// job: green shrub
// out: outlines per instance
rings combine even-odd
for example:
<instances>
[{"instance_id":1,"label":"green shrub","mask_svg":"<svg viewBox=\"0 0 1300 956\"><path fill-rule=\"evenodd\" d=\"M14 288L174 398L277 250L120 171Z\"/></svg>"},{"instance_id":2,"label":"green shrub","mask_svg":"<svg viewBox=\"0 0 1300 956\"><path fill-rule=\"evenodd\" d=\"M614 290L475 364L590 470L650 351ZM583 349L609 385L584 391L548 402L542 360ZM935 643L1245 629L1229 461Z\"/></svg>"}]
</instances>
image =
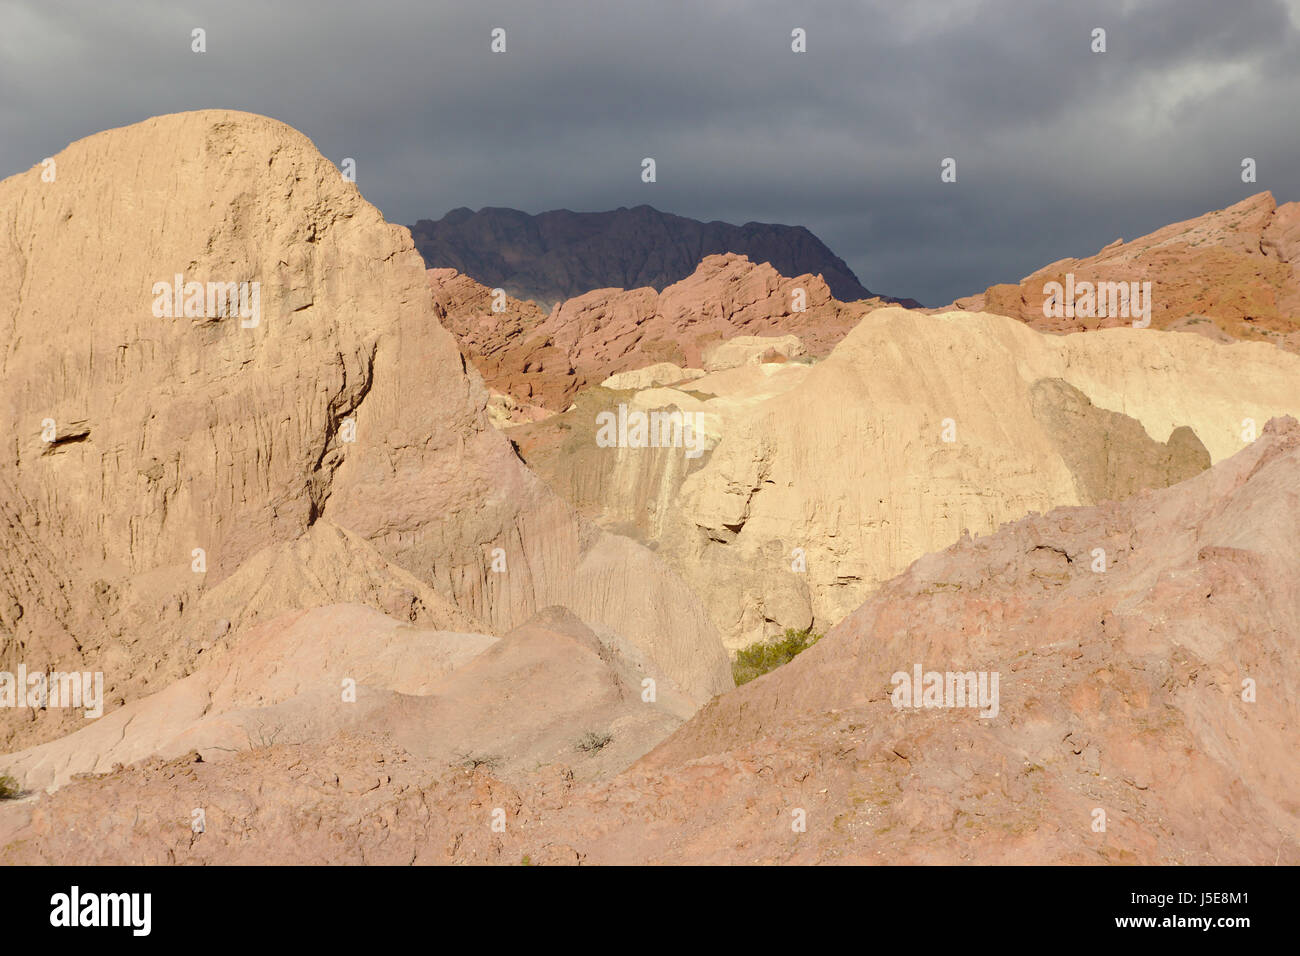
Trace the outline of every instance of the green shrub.
<instances>
[{"instance_id":1,"label":"green shrub","mask_svg":"<svg viewBox=\"0 0 1300 956\"><path fill-rule=\"evenodd\" d=\"M608 733L602 732L588 731L575 745L575 749L585 752L594 752L600 750L612 741L612 735Z\"/></svg>"},{"instance_id":2,"label":"green shrub","mask_svg":"<svg viewBox=\"0 0 1300 956\"><path fill-rule=\"evenodd\" d=\"M490 771L496 771L503 762L502 756L498 754L484 753L461 753L457 758L464 769L473 770L483 767Z\"/></svg>"},{"instance_id":3,"label":"green shrub","mask_svg":"<svg viewBox=\"0 0 1300 956\"><path fill-rule=\"evenodd\" d=\"M20 796L22 792L20 786L14 778L8 775L0 775L0 800L14 799Z\"/></svg>"},{"instance_id":4,"label":"green shrub","mask_svg":"<svg viewBox=\"0 0 1300 956\"><path fill-rule=\"evenodd\" d=\"M810 628L802 631L788 627L782 636L769 641L760 641L738 651L732 665L733 679L737 686L748 682L786 663L821 639L822 635L812 633Z\"/></svg>"}]
</instances>

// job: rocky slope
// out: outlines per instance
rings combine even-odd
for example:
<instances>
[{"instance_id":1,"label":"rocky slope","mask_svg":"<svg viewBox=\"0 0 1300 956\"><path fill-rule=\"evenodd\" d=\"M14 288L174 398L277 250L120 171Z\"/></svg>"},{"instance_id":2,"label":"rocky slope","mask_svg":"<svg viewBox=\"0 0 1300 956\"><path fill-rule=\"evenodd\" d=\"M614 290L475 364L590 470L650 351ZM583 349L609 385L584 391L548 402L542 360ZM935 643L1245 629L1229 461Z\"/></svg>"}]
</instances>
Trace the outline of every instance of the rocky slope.
<instances>
[{"instance_id":1,"label":"rocky slope","mask_svg":"<svg viewBox=\"0 0 1300 956\"><path fill-rule=\"evenodd\" d=\"M42 182L40 167L0 183L0 402L9 424L0 473L0 668L103 670L111 709L159 690L195 669L215 639L238 640L256 621L323 603L362 602L433 629L504 634L553 604L645 651L697 703L730 686L726 659L715 630L687 585L642 547L584 523L518 461L509 444L489 423L484 382L463 360L430 301L424 266L405 229L389 225L301 134L275 121L239 112L209 111L162 117L81 140L57 155L57 181ZM82 720L63 712L5 708L0 715L0 745L29 746L68 732ZM246 313L182 290L193 314L170 317L161 306L179 273L182 283L258 283L260 301Z\"/></svg>"},{"instance_id":2,"label":"rocky slope","mask_svg":"<svg viewBox=\"0 0 1300 956\"><path fill-rule=\"evenodd\" d=\"M1291 569L1300 523L1300 424L1278 419L1248 448L1188 481L1118 503L1056 509L919 560L791 664L715 700L646 757L612 780L583 784L559 764L523 783L508 783L483 766L428 776L428 763L376 733L248 750L223 761L157 760L72 783L50 796L0 806L0 856L6 863L109 862L851 863L1300 864L1300 779L1294 759L1300 716L1300 588ZM895 707L896 674L934 670L999 675L996 713L984 718L974 707ZM193 808L207 808L205 832L191 829Z\"/></svg>"},{"instance_id":3,"label":"rocky slope","mask_svg":"<svg viewBox=\"0 0 1300 956\"><path fill-rule=\"evenodd\" d=\"M420 220L410 229L428 268L452 268L491 288L502 288L513 297L538 301L547 307L595 289L649 287L659 291L691 274L705 256L729 253L745 255L757 263L769 263L782 275L820 275L836 297L847 301L872 297L846 264L805 228L753 222L738 226L716 221L707 223L669 214L646 205L604 212L584 213L560 210L533 215L509 208L455 209L436 221Z\"/></svg>"},{"instance_id":4,"label":"rocky slope","mask_svg":"<svg viewBox=\"0 0 1300 956\"><path fill-rule=\"evenodd\" d=\"M942 860L1171 863L1236 862L1271 863L1300 859L1300 771L1288 755L1298 745L1300 588L1286 569L1300 525L1300 424L1285 418L1271 422L1260 439L1224 463L1173 488L1094 508L1064 508L1016 522L990 537L966 541L918 561L792 664L715 702L637 767L652 776L670 767L724 773L731 761L770 761L786 802L806 801L820 821L815 840L766 833L754 842L777 857L932 862ZM958 708L897 709L893 704L894 674L919 664L927 670L1000 672L1000 709L991 720ZM737 777L717 809L709 847L742 838L744 822L725 827L726 808L761 790ZM817 740L823 756L803 781L794 773ZM1097 808L1106 812L1106 831L1094 831ZM767 799L774 825L782 801ZM688 836L671 855L693 851Z\"/></svg>"},{"instance_id":5,"label":"rocky slope","mask_svg":"<svg viewBox=\"0 0 1300 956\"><path fill-rule=\"evenodd\" d=\"M600 637L564 608L550 608L502 637L421 629L358 604L340 604L289 612L251 629L237 641L219 641L198 670L157 693L129 703L75 733L4 758L6 771L30 789L61 787L76 775L98 773L151 757L173 758L193 751L207 761L276 744L327 739L340 731L379 727L405 748L444 769L478 761L503 774L517 775L560 759L583 776L626 767L694 712L693 703L637 649L613 634ZM586 752L578 748L586 732L610 737ZM655 700L642 701L642 681L655 682Z\"/></svg>"},{"instance_id":6,"label":"rocky slope","mask_svg":"<svg viewBox=\"0 0 1300 956\"><path fill-rule=\"evenodd\" d=\"M1261 192L1227 208L1171 225L1129 242L1116 240L1091 257L1061 260L1045 266L1016 284L994 285L979 295L957 300L952 308L999 313L1017 318L1041 330L1063 332L1128 325L1132 317L1100 316L1044 316L1045 285L1050 282L1065 284L1067 274L1072 274L1075 282L1151 282L1151 326L1197 332L1217 339L1265 340L1300 352L1300 202L1278 206L1270 192Z\"/></svg>"}]
</instances>

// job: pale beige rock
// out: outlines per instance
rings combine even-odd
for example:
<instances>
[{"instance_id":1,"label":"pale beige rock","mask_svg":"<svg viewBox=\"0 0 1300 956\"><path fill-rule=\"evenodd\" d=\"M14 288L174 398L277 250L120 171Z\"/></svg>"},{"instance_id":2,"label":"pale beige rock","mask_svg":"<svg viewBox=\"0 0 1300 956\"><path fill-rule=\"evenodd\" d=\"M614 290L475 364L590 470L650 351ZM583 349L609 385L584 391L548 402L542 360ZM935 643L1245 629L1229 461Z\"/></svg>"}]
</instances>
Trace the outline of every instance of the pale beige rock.
<instances>
[{"instance_id":1,"label":"pale beige rock","mask_svg":"<svg viewBox=\"0 0 1300 956\"><path fill-rule=\"evenodd\" d=\"M807 353L796 335L778 336L736 336L712 347L705 353L704 364L707 371L714 372L749 364L780 362L803 356Z\"/></svg>"},{"instance_id":2,"label":"pale beige rock","mask_svg":"<svg viewBox=\"0 0 1300 956\"><path fill-rule=\"evenodd\" d=\"M542 420L550 416L553 412L517 401L513 396L497 392L491 392L487 405L487 413L492 424L499 429L504 429L520 423Z\"/></svg>"},{"instance_id":3,"label":"pale beige rock","mask_svg":"<svg viewBox=\"0 0 1300 956\"><path fill-rule=\"evenodd\" d=\"M615 374L601 382L600 387L612 390L625 390L640 389L679 384L703 377L707 373L702 369L684 368L673 363L663 362L641 368Z\"/></svg>"},{"instance_id":4,"label":"pale beige rock","mask_svg":"<svg viewBox=\"0 0 1300 956\"><path fill-rule=\"evenodd\" d=\"M1001 315L955 314L934 316L889 307L872 313L798 386L735 423L702 468L685 480L672 515L681 519L663 530L661 552L713 594L712 610L729 646L739 646L785 626L830 626L859 604L872 589L922 555L948 545L963 533L988 534L1006 521L1061 505L1092 503L1084 498L1055 440L1033 415L1032 387L1042 379L1061 379L1078 389L1097 407L1136 419L1151 438L1164 443L1178 426L1189 426L1216 462L1243 448L1243 420L1261 424L1276 415L1300 414L1300 358L1271 346L1248 342L1224 346L1193 336L1121 328L1067 336L1046 336ZM801 548L807 572L793 571ZM954 442L944 442L945 421L950 420Z\"/></svg>"},{"instance_id":5,"label":"pale beige rock","mask_svg":"<svg viewBox=\"0 0 1300 956\"><path fill-rule=\"evenodd\" d=\"M284 614L254 627L237 646L219 646L198 672L95 721L86 720L78 733L2 758L7 771L27 790L58 788L80 773L98 773L149 758L171 759L193 750L210 762L249 750L323 740L345 730L378 730L410 752L448 766L475 756L503 773L532 771L540 761L582 764L587 777L622 769L679 725L696 708L663 672L615 635L601 639L565 609L551 608L503 637L420 629L359 605L332 605ZM618 738L586 754L574 746L589 731ZM648 677L656 682L656 701L641 701L641 681Z\"/></svg>"},{"instance_id":6,"label":"pale beige rock","mask_svg":"<svg viewBox=\"0 0 1300 956\"><path fill-rule=\"evenodd\" d=\"M245 113L172 116L77 143L60 155L57 185L28 174L0 183L0 328L0 398L11 415L11 453L0 457L0 659L104 668L113 678L110 715L55 741L48 722L4 725L26 748L0 759L27 787L62 786L57 793L0 806L0 856L7 862L521 862L878 862L1296 862L1296 580L1287 571L1297 533L1297 424L1276 421L1252 444L1249 427L1297 406L1298 359L1267 346L1127 329L1052 338L995 316L875 311L819 364L742 364L682 384L577 392L570 412L511 430L529 462L551 452L577 506L656 549L590 525L524 467L492 424L489 392L444 331L405 233L387 226L297 133ZM915 662L1000 669L1007 679L1000 725L965 714L899 714L887 705L889 674ZM189 273L262 277L264 316L253 330L228 317L157 321L149 312L153 258L168 253ZM717 700L644 761L614 777L729 679L712 617L735 644L784 626L824 626L853 613L791 666ZM709 446L700 460L672 448L567 450L611 403L700 415ZM686 343L701 351L752 304L749 328L784 319L784 292L744 262L709 263L733 299ZM655 300L662 337L623 340L660 349L692 318L688 283ZM1263 256L1290 268L1291 223L1273 215ZM1094 840L1087 815L1098 800L1117 810L1110 836ZM1052 511L982 534L1027 512L1137 493L1124 503ZM210 840L187 829L194 806L214 808ZM489 836L483 810L503 806L509 835ZM1277 691L1243 706L1243 676ZM810 810L809 834L788 831L790 806ZM604 338L592 368L628 358ZM608 746L578 747L585 731L612 733ZM362 691L351 705L338 692L354 671ZM56 419L57 441L39 438L43 417Z\"/></svg>"},{"instance_id":7,"label":"pale beige rock","mask_svg":"<svg viewBox=\"0 0 1300 956\"><path fill-rule=\"evenodd\" d=\"M1243 448L1249 422L1300 411L1300 358L1263 343L1218 344L1203 338L1150 330L1117 329L1063 336L1044 335L1003 316L963 313L935 315L888 307L871 313L828 357L815 365L745 366L691 382L690 395L654 388L623 399L635 407L666 406L713 412L708 454L693 464L662 449L594 449L587 421L614 398L594 396L570 414L515 433L524 458L585 513L611 528L633 532L710 597L709 610L729 647L742 646L789 627L829 627L863 601L874 588L924 554L948 546L966 531L983 535L1030 512L1112 498L1179 480ZM1061 382L1071 408L1054 411L1040 398L1047 381ZM566 436L559 446L546 442L545 433L563 426ZM1195 433L1167 445L1180 425ZM942 440L949 419L953 442ZM765 380L761 369L780 370Z\"/></svg>"},{"instance_id":8,"label":"pale beige rock","mask_svg":"<svg viewBox=\"0 0 1300 956\"><path fill-rule=\"evenodd\" d=\"M200 635L213 630L224 619L234 633L290 610L301 610L334 603L361 604L378 609L396 619L442 630L486 631L483 622L457 608L451 601L409 573L387 561L365 540L320 518L298 541L271 546L248 557L231 576L203 593L194 612Z\"/></svg>"},{"instance_id":9,"label":"pale beige rock","mask_svg":"<svg viewBox=\"0 0 1300 956\"><path fill-rule=\"evenodd\" d=\"M677 507L677 492L688 474L702 466L708 457L688 458L685 448L607 448L597 445L597 416L607 413L616 414L619 405L649 413L677 410L690 416L698 447L706 453L712 450L733 422L771 398L793 389L809 372L808 364L747 365L709 374L675 388L651 387L630 393L597 388L581 391L573 408L551 419L513 429L511 435L525 461L580 511L610 529L648 543L662 536L669 513Z\"/></svg>"},{"instance_id":10,"label":"pale beige rock","mask_svg":"<svg viewBox=\"0 0 1300 956\"><path fill-rule=\"evenodd\" d=\"M372 719L376 701L369 691L424 694L436 679L462 665L497 641L493 636L417 629L359 605L334 605L286 614L252 629L235 649L218 647L211 663L158 693L130 703L96 720L83 719L80 732L2 758L7 771L27 789L56 788L76 774L108 771L116 763L128 764L154 755L171 758L195 749L215 757L220 752L308 739ZM354 704L343 700L343 679L353 679L359 687Z\"/></svg>"}]
</instances>

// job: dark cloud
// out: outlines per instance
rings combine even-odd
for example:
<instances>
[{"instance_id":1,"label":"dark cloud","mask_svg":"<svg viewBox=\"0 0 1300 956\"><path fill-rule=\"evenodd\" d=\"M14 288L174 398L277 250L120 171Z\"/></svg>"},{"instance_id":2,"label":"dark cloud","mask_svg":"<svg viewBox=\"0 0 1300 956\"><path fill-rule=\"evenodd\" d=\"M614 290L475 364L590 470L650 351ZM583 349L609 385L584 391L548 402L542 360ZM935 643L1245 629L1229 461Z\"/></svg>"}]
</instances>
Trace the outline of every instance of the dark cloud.
<instances>
[{"instance_id":1,"label":"dark cloud","mask_svg":"<svg viewBox=\"0 0 1300 956\"><path fill-rule=\"evenodd\" d=\"M457 206L509 205L535 212L561 207L595 210L642 203L701 219L806 224L849 262L869 288L937 304L1022 275L1061 256L1088 254L1118 236L1130 237L1270 188L1281 202L1297 198L1300 166L1294 103L1300 102L1300 0L1162 0L1059 3L1001 0L907 3L551 0L513 3L345 2L67 2L0 2L0 174L17 173L88 133L176 110L229 106L274 116L304 131L330 159L356 158L361 191L394 222L436 217ZM1238 165L1245 155L1259 161L1259 184L1241 184ZM638 178L642 157L655 156L660 181L648 186ZM208 53L190 53L190 30L198 25L208 32ZM808 53L790 52L790 30L798 25L808 32ZM489 53L489 30L506 28L508 53ZM958 159L958 183L939 182L939 161ZM1108 53L1089 52L1092 28L1107 29Z\"/></svg>"}]
</instances>

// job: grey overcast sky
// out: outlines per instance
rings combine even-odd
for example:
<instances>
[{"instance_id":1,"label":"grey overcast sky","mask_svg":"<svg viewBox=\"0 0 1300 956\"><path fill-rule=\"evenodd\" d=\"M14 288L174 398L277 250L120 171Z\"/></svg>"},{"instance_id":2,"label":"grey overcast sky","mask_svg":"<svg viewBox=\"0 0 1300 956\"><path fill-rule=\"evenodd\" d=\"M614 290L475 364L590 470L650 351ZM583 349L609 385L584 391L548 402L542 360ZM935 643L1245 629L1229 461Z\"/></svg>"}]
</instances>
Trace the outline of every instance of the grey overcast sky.
<instances>
[{"instance_id":1,"label":"grey overcast sky","mask_svg":"<svg viewBox=\"0 0 1300 956\"><path fill-rule=\"evenodd\" d=\"M1090 254L1117 237L1130 238L1269 188L1280 203L1300 197L1300 0L902 0L775 3L762 0L529 0L525 2L185 0L0 0L0 177L23 171L77 138L162 113L219 106L267 114L300 129L334 162L354 156L361 192L395 223L439 217L455 206L596 210L643 204L694 218L805 224L846 260L869 289L938 304L1026 274L1062 256ZM942 158L957 158L957 183L939 181ZM1242 157L1258 161L1258 184L1241 182ZM658 182L642 183L639 163L656 158ZM191 29L207 31L207 53L191 53ZM791 30L807 30L807 53L791 52ZM493 27L506 29L506 53L489 50ZM1094 27L1106 29L1107 53L1090 52Z\"/></svg>"}]
</instances>

